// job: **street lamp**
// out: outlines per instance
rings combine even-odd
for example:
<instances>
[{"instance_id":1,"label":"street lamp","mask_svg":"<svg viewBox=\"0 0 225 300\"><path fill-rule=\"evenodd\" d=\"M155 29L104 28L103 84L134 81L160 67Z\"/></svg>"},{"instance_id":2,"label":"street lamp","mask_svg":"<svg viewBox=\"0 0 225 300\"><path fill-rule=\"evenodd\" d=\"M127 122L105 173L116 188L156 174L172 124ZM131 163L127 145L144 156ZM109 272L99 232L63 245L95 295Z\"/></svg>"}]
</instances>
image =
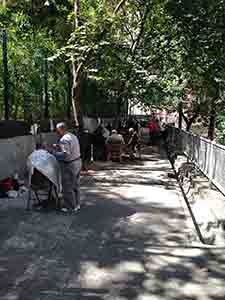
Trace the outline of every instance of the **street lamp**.
<instances>
[{"instance_id":1,"label":"street lamp","mask_svg":"<svg viewBox=\"0 0 225 300\"><path fill-rule=\"evenodd\" d=\"M9 80L8 65L7 46L7 34L5 29L2 29L2 50L3 68L3 72L4 90L4 112L5 120L7 120L9 119L9 115L10 109L9 110L10 96Z\"/></svg>"}]
</instances>

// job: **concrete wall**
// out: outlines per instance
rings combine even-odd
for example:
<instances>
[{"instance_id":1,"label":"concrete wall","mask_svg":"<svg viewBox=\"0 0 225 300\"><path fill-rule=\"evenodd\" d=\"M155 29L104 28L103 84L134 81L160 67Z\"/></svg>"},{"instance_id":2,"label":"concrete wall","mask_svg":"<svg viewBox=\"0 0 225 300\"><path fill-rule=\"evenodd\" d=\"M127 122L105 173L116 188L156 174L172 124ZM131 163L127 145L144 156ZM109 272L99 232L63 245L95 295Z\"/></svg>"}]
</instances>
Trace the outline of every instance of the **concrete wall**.
<instances>
[{"instance_id":1,"label":"concrete wall","mask_svg":"<svg viewBox=\"0 0 225 300\"><path fill-rule=\"evenodd\" d=\"M26 162L27 158L32 152L35 148L36 142L41 143L39 142L43 142L46 144L50 144L55 143L57 139L55 133L49 133L36 136L26 136L18 137L7 139L0 139L0 180L15 175L17 172L20 176L24 174L26 169Z\"/></svg>"}]
</instances>

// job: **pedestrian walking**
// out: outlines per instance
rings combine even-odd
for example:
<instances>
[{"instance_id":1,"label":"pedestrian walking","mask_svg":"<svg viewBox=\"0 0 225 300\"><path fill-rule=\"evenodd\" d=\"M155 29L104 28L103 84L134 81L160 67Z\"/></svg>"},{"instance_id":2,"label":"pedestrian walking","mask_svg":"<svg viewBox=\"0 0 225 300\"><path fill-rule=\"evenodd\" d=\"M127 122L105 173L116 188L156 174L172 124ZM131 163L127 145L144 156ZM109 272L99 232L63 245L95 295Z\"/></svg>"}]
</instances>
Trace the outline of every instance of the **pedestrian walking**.
<instances>
[{"instance_id":1,"label":"pedestrian walking","mask_svg":"<svg viewBox=\"0 0 225 300\"><path fill-rule=\"evenodd\" d=\"M81 162L80 147L78 139L75 135L67 131L65 123L57 123L56 130L59 136L59 140L57 145L55 145L55 149L54 154L56 158L59 162L61 167L62 177L62 186L64 206L61 210L65 212L70 211L78 211L80 208L80 180Z\"/></svg>"}]
</instances>

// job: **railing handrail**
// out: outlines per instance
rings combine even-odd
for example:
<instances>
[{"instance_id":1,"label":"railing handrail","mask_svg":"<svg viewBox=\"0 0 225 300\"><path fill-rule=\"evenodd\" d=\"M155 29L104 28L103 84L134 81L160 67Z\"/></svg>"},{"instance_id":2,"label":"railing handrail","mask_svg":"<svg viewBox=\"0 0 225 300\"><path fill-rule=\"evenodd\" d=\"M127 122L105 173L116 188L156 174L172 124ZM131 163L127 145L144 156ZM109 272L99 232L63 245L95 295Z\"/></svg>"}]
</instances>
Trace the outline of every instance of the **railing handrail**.
<instances>
[{"instance_id":1,"label":"railing handrail","mask_svg":"<svg viewBox=\"0 0 225 300\"><path fill-rule=\"evenodd\" d=\"M223 171L225 167L225 146L217 143L199 135L193 134L195 133L185 131L175 127L169 127L172 129L170 137L170 142L174 143L178 147L180 151L188 157L201 171L217 188L225 196L225 172Z\"/></svg>"},{"instance_id":2,"label":"railing handrail","mask_svg":"<svg viewBox=\"0 0 225 300\"><path fill-rule=\"evenodd\" d=\"M215 146L224 150L225 150L225 145L220 144L205 137L199 135L192 132L189 132L183 129L180 129L176 127L172 127L175 128L177 130L178 130L188 135L192 135L191 136L199 138L199 139L204 141Z\"/></svg>"}]
</instances>

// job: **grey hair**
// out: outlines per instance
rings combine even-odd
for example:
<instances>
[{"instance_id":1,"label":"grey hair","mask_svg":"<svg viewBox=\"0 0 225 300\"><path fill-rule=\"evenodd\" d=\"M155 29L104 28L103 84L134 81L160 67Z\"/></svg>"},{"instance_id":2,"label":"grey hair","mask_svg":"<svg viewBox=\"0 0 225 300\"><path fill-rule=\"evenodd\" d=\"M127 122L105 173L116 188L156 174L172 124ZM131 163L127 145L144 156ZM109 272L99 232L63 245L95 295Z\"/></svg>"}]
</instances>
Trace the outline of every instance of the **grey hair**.
<instances>
[{"instance_id":1,"label":"grey hair","mask_svg":"<svg viewBox=\"0 0 225 300\"><path fill-rule=\"evenodd\" d=\"M117 130L115 129L113 129L112 132L112 134L117 134Z\"/></svg>"},{"instance_id":2,"label":"grey hair","mask_svg":"<svg viewBox=\"0 0 225 300\"><path fill-rule=\"evenodd\" d=\"M66 129L66 124L63 122L61 122L56 125L56 129Z\"/></svg>"}]
</instances>

